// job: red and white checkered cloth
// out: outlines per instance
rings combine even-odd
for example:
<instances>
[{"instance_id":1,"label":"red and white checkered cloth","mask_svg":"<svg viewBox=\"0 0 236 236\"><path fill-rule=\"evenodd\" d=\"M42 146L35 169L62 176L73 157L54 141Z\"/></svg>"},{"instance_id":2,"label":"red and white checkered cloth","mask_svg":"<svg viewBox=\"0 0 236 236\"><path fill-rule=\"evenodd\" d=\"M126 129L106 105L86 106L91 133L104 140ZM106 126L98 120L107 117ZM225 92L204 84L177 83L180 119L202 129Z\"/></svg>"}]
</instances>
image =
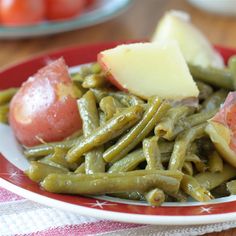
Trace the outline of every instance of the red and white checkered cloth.
<instances>
[{"instance_id":1,"label":"red and white checkered cloth","mask_svg":"<svg viewBox=\"0 0 236 236\"><path fill-rule=\"evenodd\" d=\"M236 222L230 222L217 224L194 226L160 226L146 225L123 223L105 220L101 220L90 217L83 216L73 213L63 211L45 206L25 199L2 188L0 188L0 236L6 235L31 236L50 236L67 235L71 236L76 235L76 236L97 235L106 235L113 236L124 235L137 236L146 235L167 236L172 235L176 236L187 235L201 235L208 232L219 231L231 228L236 227Z\"/></svg>"}]
</instances>

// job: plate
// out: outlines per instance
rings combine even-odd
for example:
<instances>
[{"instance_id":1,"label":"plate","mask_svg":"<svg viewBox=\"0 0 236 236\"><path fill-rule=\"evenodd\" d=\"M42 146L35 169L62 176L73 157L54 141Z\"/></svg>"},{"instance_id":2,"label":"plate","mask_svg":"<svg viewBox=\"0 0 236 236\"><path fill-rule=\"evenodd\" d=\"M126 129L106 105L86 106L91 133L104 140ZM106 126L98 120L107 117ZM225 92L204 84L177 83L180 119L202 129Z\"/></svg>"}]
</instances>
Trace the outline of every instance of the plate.
<instances>
[{"instance_id":1,"label":"plate","mask_svg":"<svg viewBox=\"0 0 236 236\"><path fill-rule=\"evenodd\" d=\"M234 220L236 220L236 196L225 197L211 201L207 203L192 202L182 203L166 203L162 206L156 208L149 206L143 202L139 202L109 197L85 197L50 193L43 190L35 183L28 179L22 172L27 168L28 163L21 153L21 148L16 141L9 126L1 124L0 127L0 186L5 188L19 195L39 203L89 216L106 219L134 223L156 224L169 225L206 224ZM110 42L91 45L86 45L70 48L35 58L19 64L0 72L0 89L4 89L9 87L18 86L29 76L35 73L38 69L47 64L47 62L63 56L72 71L78 70L78 65L95 62L98 52L115 46L122 43L130 43L128 42ZM226 62L231 55L236 54L236 50L216 47L223 56Z\"/></svg>"},{"instance_id":2,"label":"plate","mask_svg":"<svg viewBox=\"0 0 236 236\"><path fill-rule=\"evenodd\" d=\"M52 22L46 21L42 23L29 26L17 27L0 27L0 38L4 39L5 38L9 39L18 38L33 37L46 35L50 35L54 34L73 30L83 28L101 23L106 21L116 16L124 11L130 4L132 0L97 0L95 4L87 9L84 13L77 18L74 18L70 20L62 21L56 21Z\"/></svg>"}]
</instances>

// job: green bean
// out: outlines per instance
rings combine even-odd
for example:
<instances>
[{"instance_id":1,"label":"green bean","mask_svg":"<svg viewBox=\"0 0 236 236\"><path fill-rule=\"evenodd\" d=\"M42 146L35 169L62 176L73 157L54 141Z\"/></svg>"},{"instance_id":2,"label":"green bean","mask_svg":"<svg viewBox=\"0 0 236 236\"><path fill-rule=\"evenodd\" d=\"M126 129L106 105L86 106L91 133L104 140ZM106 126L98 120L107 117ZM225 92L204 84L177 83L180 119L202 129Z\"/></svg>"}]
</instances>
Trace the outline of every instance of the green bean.
<instances>
[{"instance_id":1,"label":"green bean","mask_svg":"<svg viewBox=\"0 0 236 236\"><path fill-rule=\"evenodd\" d=\"M188 175L184 175L182 180L181 183L181 189L186 193L196 200L202 202L208 201L212 199L213 199L213 197L210 192L199 184L197 180L193 177Z\"/></svg>"},{"instance_id":2,"label":"green bean","mask_svg":"<svg viewBox=\"0 0 236 236\"><path fill-rule=\"evenodd\" d=\"M150 191L144 194L145 197L147 202L152 206L160 206L165 200L165 196L164 192L161 189L155 188Z\"/></svg>"},{"instance_id":3,"label":"green bean","mask_svg":"<svg viewBox=\"0 0 236 236\"><path fill-rule=\"evenodd\" d=\"M78 100L78 106L83 125L83 130L84 136L85 138L90 136L99 126L99 120L98 111L96 105L95 97L91 91L88 91L82 98ZM103 147L101 146L90 151L85 154L85 170L87 174L92 174L98 172L104 172L105 170L105 163L103 159Z\"/></svg>"},{"instance_id":4,"label":"green bean","mask_svg":"<svg viewBox=\"0 0 236 236\"><path fill-rule=\"evenodd\" d=\"M233 76L233 80L234 90L236 90L236 56L234 55L235 56L231 56L228 61L228 65L229 69Z\"/></svg>"},{"instance_id":5,"label":"green bean","mask_svg":"<svg viewBox=\"0 0 236 236\"><path fill-rule=\"evenodd\" d=\"M227 182L226 186L227 184L227 190L229 191L231 195L236 195L236 180L231 180L233 181Z\"/></svg>"},{"instance_id":6,"label":"green bean","mask_svg":"<svg viewBox=\"0 0 236 236\"><path fill-rule=\"evenodd\" d=\"M220 105L223 104L228 94L229 93L225 90L221 89L215 92L207 99L203 102L201 110L203 113L203 111L206 112L215 110L220 108Z\"/></svg>"},{"instance_id":7,"label":"green bean","mask_svg":"<svg viewBox=\"0 0 236 236\"><path fill-rule=\"evenodd\" d=\"M65 158L67 151L68 150L63 148L57 147L54 148L54 152L51 156L50 159L51 161L60 165L72 171L73 171L77 168L79 163L68 163Z\"/></svg>"},{"instance_id":8,"label":"green bean","mask_svg":"<svg viewBox=\"0 0 236 236\"><path fill-rule=\"evenodd\" d=\"M77 86L77 83L80 83L78 84L83 83L84 79L84 77L82 77L81 73L78 72L71 74L71 80L76 83Z\"/></svg>"},{"instance_id":9,"label":"green bean","mask_svg":"<svg viewBox=\"0 0 236 236\"><path fill-rule=\"evenodd\" d=\"M32 161L31 160L29 169L25 171L25 174L32 180L36 182L40 182L41 181L47 176L52 173L65 173L69 172L64 168L61 168L50 165L47 164L34 161Z\"/></svg>"},{"instance_id":10,"label":"green bean","mask_svg":"<svg viewBox=\"0 0 236 236\"><path fill-rule=\"evenodd\" d=\"M156 187L161 189L167 192L177 192L179 188L180 183L177 179L170 177L162 175L154 174L150 174L142 176L131 176L124 173L124 177L105 178L93 179L81 179L79 175L56 174L52 174L46 177L41 184L44 189L50 192L60 193L75 194L86 194L90 195L97 194L95 195L102 194L113 193L138 191L139 192L145 192L150 189Z\"/></svg>"},{"instance_id":11,"label":"green bean","mask_svg":"<svg viewBox=\"0 0 236 236\"><path fill-rule=\"evenodd\" d=\"M135 200L141 201L145 201L145 197L143 196L144 195L138 192L125 192L123 193L115 193L109 194L110 196L117 197L122 199Z\"/></svg>"},{"instance_id":12,"label":"green bean","mask_svg":"<svg viewBox=\"0 0 236 236\"><path fill-rule=\"evenodd\" d=\"M8 89L7 89L0 91L0 105L5 105L3 104L9 103L12 98L16 93L18 90L18 88L10 88Z\"/></svg>"},{"instance_id":13,"label":"green bean","mask_svg":"<svg viewBox=\"0 0 236 236\"><path fill-rule=\"evenodd\" d=\"M106 119L107 120L111 119L116 113L118 109L118 108L122 108L124 107L118 100L111 96L107 96L107 97L102 98L99 104L100 107L103 112L104 112Z\"/></svg>"},{"instance_id":14,"label":"green bean","mask_svg":"<svg viewBox=\"0 0 236 236\"><path fill-rule=\"evenodd\" d=\"M8 116L9 108L9 104L5 103L7 104L1 105L0 106L0 123L8 123Z\"/></svg>"},{"instance_id":15,"label":"green bean","mask_svg":"<svg viewBox=\"0 0 236 236\"><path fill-rule=\"evenodd\" d=\"M113 139L118 136L124 132L129 128L135 124L139 119L140 121L143 111L143 110L142 106L138 105L126 109L123 113L119 114L108 121L102 126L101 126L95 130L92 134L87 137L85 137L72 147L67 154L66 159L70 162L75 162L79 160L83 154Z\"/></svg>"},{"instance_id":16,"label":"green bean","mask_svg":"<svg viewBox=\"0 0 236 236\"><path fill-rule=\"evenodd\" d=\"M236 169L231 166L227 164L225 164L223 168L222 172L214 172L216 173L208 172L200 173L194 176L195 178L199 183L202 186L209 190L211 190L215 188L226 181L227 181L233 178L234 177L236 177Z\"/></svg>"},{"instance_id":17,"label":"green bean","mask_svg":"<svg viewBox=\"0 0 236 236\"><path fill-rule=\"evenodd\" d=\"M36 146L27 148L24 150L24 154L27 158L32 159L39 159L43 157L53 153L56 147L61 148L67 150L73 146L78 139L70 139L72 140L67 140L59 142L55 142L43 144Z\"/></svg>"},{"instance_id":18,"label":"green bean","mask_svg":"<svg viewBox=\"0 0 236 236\"><path fill-rule=\"evenodd\" d=\"M107 82L107 81L104 75L102 74L90 74L85 77L83 82L82 85L83 88L99 88L105 86L105 85Z\"/></svg>"},{"instance_id":19,"label":"green bean","mask_svg":"<svg viewBox=\"0 0 236 236\"><path fill-rule=\"evenodd\" d=\"M183 168L182 169L183 173L191 176L193 175L193 167L191 162L187 161L185 161L183 165Z\"/></svg>"},{"instance_id":20,"label":"green bean","mask_svg":"<svg viewBox=\"0 0 236 236\"><path fill-rule=\"evenodd\" d=\"M144 102L143 100L139 98L134 95L123 92L118 91L114 91L106 89L91 89L91 90L94 94L96 98L98 103L102 100L101 99L107 96L111 96L117 99L122 104L125 106L133 106L137 105L144 104Z\"/></svg>"},{"instance_id":21,"label":"green bean","mask_svg":"<svg viewBox=\"0 0 236 236\"><path fill-rule=\"evenodd\" d=\"M95 173L91 175L85 174L76 174L76 175L81 181L84 180L92 180L106 178L116 178L128 176L136 176L155 175L160 175L169 177L177 179L179 181L183 180L182 179L183 174L179 171L160 170L133 170L135 171L123 172L104 173Z\"/></svg>"},{"instance_id":22,"label":"green bean","mask_svg":"<svg viewBox=\"0 0 236 236\"><path fill-rule=\"evenodd\" d=\"M172 135L171 134L168 138L168 140L173 140L179 134L183 131L192 127L195 126L199 125L205 122L214 116L218 110L219 109L217 109L206 112L204 111L197 113L196 113L187 117L179 122L174 129Z\"/></svg>"},{"instance_id":23,"label":"green bean","mask_svg":"<svg viewBox=\"0 0 236 236\"><path fill-rule=\"evenodd\" d=\"M192 153L188 153L186 156L186 161L194 163L195 167L196 168L198 172L205 172L207 170L207 166L206 165L196 154Z\"/></svg>"},{"instance_id":24,"label":"green bean","mask_svg":"<svg viewBox=\"0 0 236 236\"><path fill-rule=\"evenodd\" d=\"M172 170L181 170L185 161L186 157L187 150L190 145L194 140L199 138L205 135L205 130L206 124L200 124L202 125L195 126L181 133L176 139L174 147L169 164L169 169Z\"/></svg>"},{"instance_id":25,"label":"green bean","mask_svg":"<svg viewBox=\"0 0 236 236\"><path fill-rule=\"evenodd\" d=\"M198 79L206 83L216 87L223 88L228 90L232 90L233 88L233 76L231 72L227 69L210 68L206 68L195 65L189 65L189 68L191 73L193 77Z\"/></svg>"},{"instance_id":26,"label":"green bean","mask_svg":"<svg viewBox=\"0 0 236 236\"><path fill-rule=\"evenodd\" d=\"M175 142L171 142L164 140L159 140L158 145L160 149L161 154L166 153L171 153L173 151L174 143Z\"/></svg>"},{"instance_id":27,"label":"green bean","mask_svg":"<svg viewBox=\"0 0 236 236\"><path fill-rule=\"evenodd\" d=\"M79 166L78 167L74 172L76 174L85 174L86 170L85 172L85 162L84 162Z\"/></svg>"},{"instance_id":28,"label":"green bean","mask_svg":"<svg viewBox=\"0 0 236 236\"><path fill-rule=\"evenodd\" d=\"M126 156L120 160L116 162L109 168L108 173L119 172L125 172L134 170L140 163L146 160L145 155L144 157L143 151L141 148L130 153Z\"/></svg>"},{"instance_id":29,"label":"green bean","mask_svg":"<svg viewBox=\"0 0 236 236\"><path fill-rule=\"evenodd\" d=\"M212 87L203 82L199 81L196 81L197 86L199 90L199 96L198 96L200 100L204 100L208 98L209 98L209 97L213 92L213 91Z\"/></svg>"},{"instance_id":30,"label":"green bean","mask_svg":"<svg viewBox=\"0 0 236 236\"><path fill-rule=\"evenodd\" d=\"M153 170L163 169L162 163L161 160L161 154L157 143L158 139L158 137L154 137L156 136L149 138L143 140L143 152L147 162L147 168Z\"/></svg>"},{"instance_id":31,"label":"green bean","mask_svg":"<svg viewBox=\"0 0 236 236\"><path fill-rule=\"evenodd\" d=\"M187 116L188 115L193 113L194 111L194 109L190 107L184 106L176 106L178 107L174 107L168 110L167 113L160 122L160 123L157 124L154 130L156 136L165 138L165 139L169 140L173 135L174 128L176 124L179 120L180 119Z\"/></svg>"},{"instance_id":32,"label":"green bean","mask_svg":"<svg viewBox=\"0 0 236 236\"><path fill-rule=\"evenodd\" d=\"M128 132L128 133L118 140L119 141L104 152L103 157L106 162L111 162L113 163L119 160L123 157L130 151L138 144L151 132L158 121L164 116L166 112L169 108L169 105L158 98L156 98L151 101L149 106L144 115L141 121Z\"/></svg>"},{"instance_id":33,"label":"green bean","mask_svg":"<svg viewBox=\"0 0 236 236\"><path fill-rule=\"evenodd\" d=\"M223 170L223 161L219 155L215 150L209 157L209 161L208 163L209 167L209 171L214 173L215 172L222 172Z\"/></svg>"}]
</instances>

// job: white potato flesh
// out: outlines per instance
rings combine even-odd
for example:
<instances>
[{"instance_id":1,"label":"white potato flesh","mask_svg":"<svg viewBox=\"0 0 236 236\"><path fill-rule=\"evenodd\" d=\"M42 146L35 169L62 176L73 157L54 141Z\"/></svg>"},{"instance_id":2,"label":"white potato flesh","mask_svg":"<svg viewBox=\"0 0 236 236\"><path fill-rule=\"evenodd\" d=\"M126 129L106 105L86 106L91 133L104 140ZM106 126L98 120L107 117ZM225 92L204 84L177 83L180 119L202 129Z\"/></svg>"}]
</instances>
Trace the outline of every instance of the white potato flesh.
<instances>
[{"instance_id":1,"label":"white potato flesh","mask_svg":"<svg viewBox=\"0 0 236 236\"><path fill-rule=\"evenodd\" d=\"M184 57L188 63L205 67L211 66L213 67L224 68L224 62L222 57L212 46L208 40L191 22L190 17L187 13L179 11L168 11L160 21L156 28L156 29L151 41L154 42L164 42L172 40L176 40L179 45Z\"/></svg>"},{"instance_id":2,"label":"white potato flesh","mask_svg":"<svg viewBox=\"0 0 236 236\"><path fill-rule=\"evenodd\" d=\"M141 97L146 98L153 96L157 96L168 99L182 99L190 97L198 97L199 91L190 73L186 63L177 44L174 42L170 42L166 44L150 43L139 43L123 45L101 52L98 59L103 69L109 73L111 82L112 82L119 87Z\"/></svg>"}]
</instances>

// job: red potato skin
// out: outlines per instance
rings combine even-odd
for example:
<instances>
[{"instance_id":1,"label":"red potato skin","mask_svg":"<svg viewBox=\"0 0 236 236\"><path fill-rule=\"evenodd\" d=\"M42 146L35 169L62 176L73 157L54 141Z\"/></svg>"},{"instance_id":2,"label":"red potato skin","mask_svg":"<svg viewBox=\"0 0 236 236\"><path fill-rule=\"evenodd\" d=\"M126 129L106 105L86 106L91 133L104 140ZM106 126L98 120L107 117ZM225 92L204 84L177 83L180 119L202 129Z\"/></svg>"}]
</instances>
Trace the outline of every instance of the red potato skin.
<instances>
[{"instance_id":1,"label":"red potato skin","mask_svg":"<svg viewBox=\"0 0 236 236\"><path fill-rule=\"evenodd\" d=\"M230 147L236 154L236 92L230 92L227 97L222 107L218 113L212 118L212 121L217 122L223 125L229 129L231 133L231 136Z\"/></svg>"},{"instance_id":2,"label":"red potato skin","mask_svg":"<svg viewBox=\"0 0 236 236\"><path fill-rule=\"evenodd\" d=\"M46 142L60 141L82 127L81 120L77 106L77 101L73 95L72 84L67 67L65 64L64 59L60 58L41 69L33 76L28 79L22 86L18 92L13 98L10 104L9 121L10 125L12 128L16 137L20 143L26 146L33 146L41 143L42 140Z\"/></svg>"},{"instance_id":3,"label":"red potato skin","mask_svg":"<svg viewBox=\"0 0 236 236\"><path fill-rule=\"evenodd\" d=\"M99 53L97 57L97 60L103 71L107 74L107 78L114 86L120 90L125 92L129 92L128 89L124 88L115 78L112 74L110 70L104 62L103 59L104 55L101 53Z\"/></svg>"}]
</instances>

